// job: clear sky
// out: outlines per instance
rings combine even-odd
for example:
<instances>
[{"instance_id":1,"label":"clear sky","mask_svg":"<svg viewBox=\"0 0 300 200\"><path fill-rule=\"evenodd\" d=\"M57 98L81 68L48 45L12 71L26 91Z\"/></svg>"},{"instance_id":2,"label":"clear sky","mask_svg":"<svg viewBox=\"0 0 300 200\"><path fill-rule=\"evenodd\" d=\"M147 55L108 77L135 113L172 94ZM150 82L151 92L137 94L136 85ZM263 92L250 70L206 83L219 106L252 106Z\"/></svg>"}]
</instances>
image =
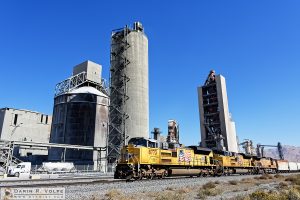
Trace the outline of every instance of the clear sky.
<instances>
[{"instance_id":1,"label":"clear sky","mask_svg":"<svg viewBox=\"0 0 300 200\"><path fill-rule=\"evenodd\" d=\"M109 66L110 36L112 30L141 20L149 40L150 128L160 127L165 135L167 131L167 119L175 119L179 122L181 142L185 144L197 144L200 140L200 134L197 93L197 86L203 84L210 69L214 69L226 78L230 109L236 122L237 132L240 139L248 138L264 144L274 144L280 141L284 144L300 146L300 76L300 1L294 0L278 1L274 0L240 1L223 0L167 1L158 0L144 1L139 0L115 1L78 0L74 1L35 0L19 1L0 1L0 107L24 108L52 114L54 89L55 84L71 75L72 67L88 59L103 65L103 76L108 80Z\"/></svg>"}]
</instances>

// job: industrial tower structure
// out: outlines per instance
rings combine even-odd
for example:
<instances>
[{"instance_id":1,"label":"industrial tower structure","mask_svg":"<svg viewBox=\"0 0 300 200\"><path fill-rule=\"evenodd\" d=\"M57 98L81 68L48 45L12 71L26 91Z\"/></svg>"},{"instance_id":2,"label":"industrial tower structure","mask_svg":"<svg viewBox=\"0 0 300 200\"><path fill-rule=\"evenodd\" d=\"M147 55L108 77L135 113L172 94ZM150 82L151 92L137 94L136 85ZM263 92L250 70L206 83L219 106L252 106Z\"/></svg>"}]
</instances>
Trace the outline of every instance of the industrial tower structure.
<instances>
[{"instance_id":1,"label":"industrial tower structure","mask_svg":"<svg viewBox=\"0 0 300 200\"><path fill-rule=\"evenodd\" d=\"M91 61L86 61L74 67L72 76L56 85L54 103L52 124L50 138L50 143L77 145L88 146L94 148L93 151L85 150L55 148L51 148L49 152L49 160L54 161L71 161L77 164L92 165L96 169L103 171L106 171L107 159L106 153L108 126L109 97L103 79L101 78L102 66Z\"/></svg>"},{"instance_id":2,"label":"industrial tower structure","mask_svg":"<svg viewBox=\"0 0 300 200\"><path fill-rule=\"evenodd\" d=\"M203 86L199 87L198 88L199 111L200 115L201 137L201 146L211 148L216 150L225 151L238 152L238 145L236 137L236 133L235 124L231 117L231 115L229 112L227 95L225 78L220 75L215 75L215 71L211 70Z\"/></svg>"},{"instance_id":3,"label":"industrial tower structure","mask_svg":"<svg viewBox=\"0 0 300 200\"><path fill-rule=\"evenodd\" d=\"M177 144L179 144L179 126L176 120L168 120L168 131L167 142Z\"/></svg>"},{"instance_id":4,"label":"industrial tower structure","mask_svg":"<svg viewBox=\"0 0 300 200\"><path fill-rule=\"evenodd\" d=\"M114 163L119 157L120 153L120 149L123 145L127 144L129 139L133 137L149 137L149 112L148 79L148 40L144 32L142 24L136 21L133 28L126 26L124 28L113 30L111 38L111 56L110 79L110 102L109 119L108 154L108 159L109 163Z\"/></svg>"}]
</instances>

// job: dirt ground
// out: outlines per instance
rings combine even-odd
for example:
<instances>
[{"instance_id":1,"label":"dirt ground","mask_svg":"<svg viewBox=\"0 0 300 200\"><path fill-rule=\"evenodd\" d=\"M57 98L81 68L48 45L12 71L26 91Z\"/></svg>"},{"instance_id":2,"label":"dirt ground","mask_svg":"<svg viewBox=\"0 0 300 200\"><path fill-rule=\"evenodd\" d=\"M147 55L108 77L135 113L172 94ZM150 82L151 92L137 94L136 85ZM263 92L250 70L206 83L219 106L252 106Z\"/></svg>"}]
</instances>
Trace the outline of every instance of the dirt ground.
<instances>
[{"instance_id":1,"label":"dirt ground","mask_svg":"<svg viewBox=\"0 0 300 200\"><path fill-rule=\"evenodd\" d=\"M127 200L131 199L136 200L148 200L152 199L159 200L171 200L200 199L215 200L219 199L242 200L270 200L285 199L287 195L293 195L295 200L300 199L300 175L290 175L286 176L278 175L263 175L261 176L257 176L253 178L244 178L240 180L222 181L222 178L207 183L203 185L181 188L180 186L176 187L167 187L164 191L158 192L143 192L127 194L125 195L116 189L108 191L104 197L93 196L93 200L102 199L112 200L114 199ZM293 194L290 194L292 190Z\"/></svg>"}]
</instances>

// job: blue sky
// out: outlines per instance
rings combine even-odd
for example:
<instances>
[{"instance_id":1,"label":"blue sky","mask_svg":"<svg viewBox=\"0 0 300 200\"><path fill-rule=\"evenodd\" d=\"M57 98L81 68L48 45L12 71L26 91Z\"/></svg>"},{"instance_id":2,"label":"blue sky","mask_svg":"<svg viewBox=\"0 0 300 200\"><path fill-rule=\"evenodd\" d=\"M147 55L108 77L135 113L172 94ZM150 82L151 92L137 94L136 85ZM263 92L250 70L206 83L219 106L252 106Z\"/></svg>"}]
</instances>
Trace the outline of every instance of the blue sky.
<instances>
[{"instance_id":1,"label":"blue sky","mask_svg":"<svg viewBox=\"0 0 300 200\"><path fill-rule=\"evenodd\" d=\"M30 109L50 114L52 113L54 90L55 84L71 75L72 67L88 59L103 65L103 76L108 80L109 66L110 35L112 30L137 21L142 21L149 41L150 128L160 127L165 135L167 131L167 119L176 119L180 124L181 143L194 145L200 141L200 133L197 97L197 86L202 85L210 69L214 69L226 77L230 110L236 123L239 139L249 138L261 143L274 144L280 141L284 144L296 145L300 146L300 132L298 126L300 122L300 91L299 87L300 67L300 1L295 0L279 1L272 0L242 1L203 1L119 1L49 1L12 1L0 1L0 64L1 68L0 89L0 107L10 107Z\"/></svg>"}]
</instances>

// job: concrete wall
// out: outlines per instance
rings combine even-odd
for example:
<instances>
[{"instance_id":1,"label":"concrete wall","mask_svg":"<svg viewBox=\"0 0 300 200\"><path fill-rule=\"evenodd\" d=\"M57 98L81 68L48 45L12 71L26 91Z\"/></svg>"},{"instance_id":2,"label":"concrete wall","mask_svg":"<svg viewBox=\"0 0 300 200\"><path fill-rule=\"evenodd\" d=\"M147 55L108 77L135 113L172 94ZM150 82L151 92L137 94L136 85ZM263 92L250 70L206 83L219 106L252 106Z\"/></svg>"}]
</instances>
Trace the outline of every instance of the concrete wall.
<instances>
[{"instance_id":1,"label":"concrete wall","mask_svg":"<svg viewBox=\"0 0 300 200\"><path fill-rule=\"evenodd\" d=\"M230 118L229 126L230 128L229 129L230 131L228 135L228 141L229 147L228 145L228 150L232 152L239 152L238 144L237 140L236 129L235 122L231 119Z\"/></svg>"},{"instance_id":2,"label":"concrete wall","mask_svg":"<svg viewBox=\"0 0 300 200\"><path fill-rule=\"evenodd\" d=\"M202 87L198 87L198 98L199 116L200 122L201 138L201 144L199 144L203 147L207 147L205 140L206 140L206 135L204 123L204 118L203 101L203 96Z\"/></svg>"},{"instance_id":3,"label":"concrete wall","mask_svg":"<svg viewBox=\"0 0 300 200\"><path fill-rule=\"evenodd\" d=\"M221 125L221 131L224 138L225 138L224 143L226 150L230 150L228 148L228 133L230 132L229 127L229 113L228 102L226 86L225 78L223 76L219 75L217 75L216 78L217 91L219 106L220 117Z\"/></svg>"},{"instance_id":4,"label":"concrete wall","mask_svg":"<svg viewBox=\"0 0 300 200\"><path fill-rule=\"evenodd\" d=\"M0 127L2 127L0 130L0 140L17 141L39 142L42 143L49 143L50 133L52 118L51 116L44 114L32 111L9 108L4 108L0 110ZM29 148L19 147L16 156L21 157L27 157L27 155L44 155L44 156L48 155L48 151L46 148L40 149L42 148L36 148L38 149L33 148L27 149Z\"/></svg>"},{"instance_id":5,"label":"concrete wall","mask_svg":"<svg viewBox=\"0 0 300 200\"><path fill-rule=\"evenodd\" d=\"M223 135L225 139L224 143L227 151L238 152L237 146L236 135L235 124L231 119L229 111L228 100L226 84L225 78L221 75L217 75L216 77L216 81L218 94L219 107L221 124L221 130Z\"/></svg>"},{"instance_id":6,"label":"concrete wall","mask_svg":"<svg viewBox=\"0 0 300 200\"><path fill-rule=\"evenodd\" d=\"M40 142L45 143L49 143L51 123L52 121L52 117L48 115L36 112L24 110L20 110L11 108L5 108L1 110L1 115L5 114L4 120L0 120L2 128L1 133L1 140L25 141ZM47 118L47 123L46 121Z\"/></svg>"}]
</instances>

